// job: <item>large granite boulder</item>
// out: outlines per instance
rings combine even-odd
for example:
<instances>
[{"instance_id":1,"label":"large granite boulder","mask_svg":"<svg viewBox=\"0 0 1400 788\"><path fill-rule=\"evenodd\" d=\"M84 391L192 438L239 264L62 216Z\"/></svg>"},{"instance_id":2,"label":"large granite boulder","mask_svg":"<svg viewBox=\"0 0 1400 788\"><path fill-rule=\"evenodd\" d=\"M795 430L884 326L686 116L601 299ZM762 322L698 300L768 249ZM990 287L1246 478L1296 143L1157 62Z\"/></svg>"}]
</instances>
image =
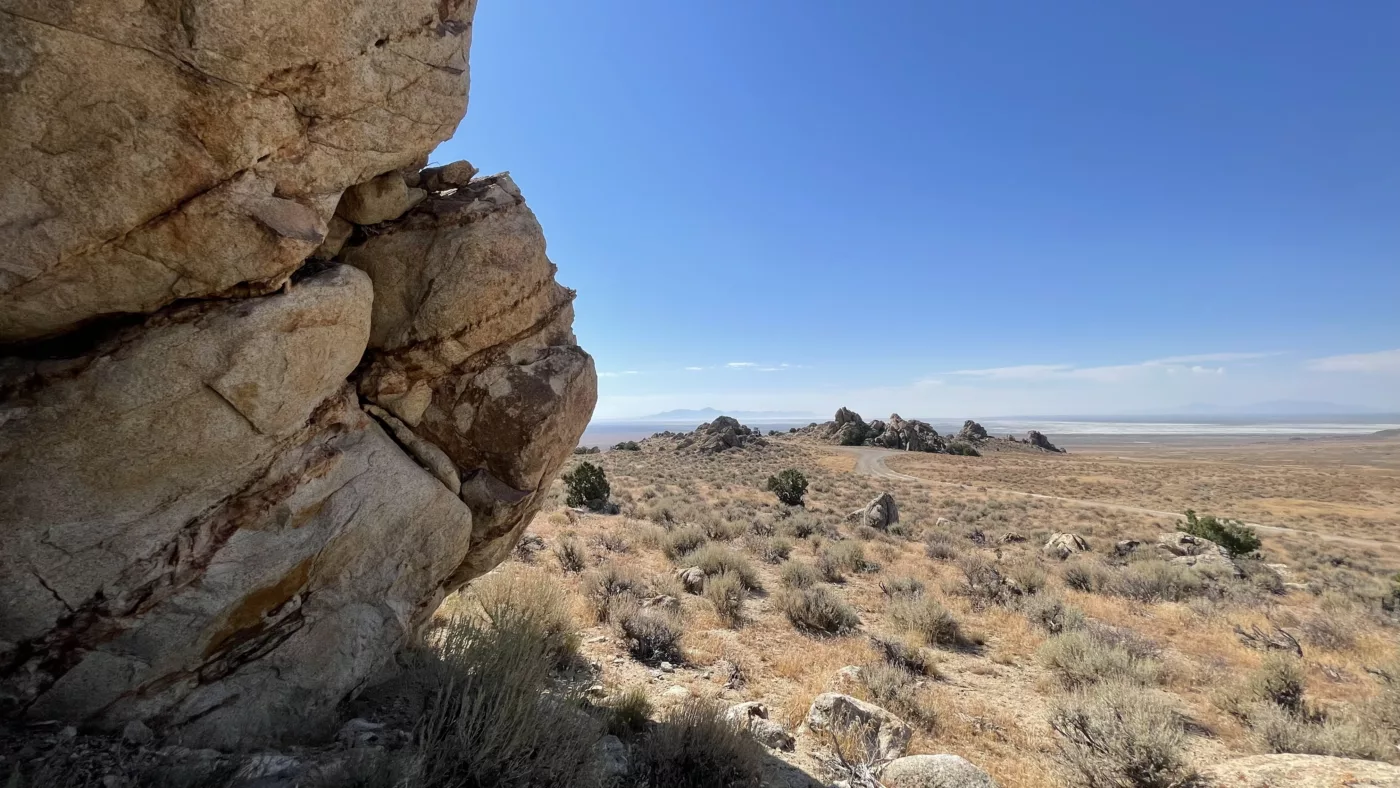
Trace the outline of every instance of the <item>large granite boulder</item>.
<instances>
[{"instance_id":1,"label":"large granite boulder","mask_svg":"<svg viewBox=\"0 0 1400 788\"><path fill-rule=\"evenodd\" d=\"M573 293L555 282L542 231L508 175L480 178L466 161L418 173L430 150L453 131L464 110L473 0L186 2L179 11L78 0L58 5L20 0L1 35L10 67L0 78L0 235L7 251L0 272L0 635L0 713L120 730L134 722L193 746L247 747L308 734L418 632L445 595L507 556L591 416L596 394L594 366L571 332Z\"/></svg>"},{"instance_id":2,"label":"large granite boulder","mask_svg":"<svg viewBox=\"0 0 1400 788\"><path fill-rule=\"evenodd\" d=\"M467 55L476 0L256 0L235 4L196 0L173 7L158 3L115 4L101 0L18 0L6 4L5 65L0 83L0 245L6 256L0 271L0 342L56 335L99 317L122 313L147 313L179 299L273 291L284 281L320 242L343 190L389 171L411 166L451 133L466 111Z\"/></svg>"},{"instance_id":3,"label":"large granite boulder","mask_svg":"<svg viewBox=\"0 0 1400 788\"><path fill-rule=\"evenodd\" d=\"M986 772L960 756L948 754L924 754L901 757L891 762L880 774L880 781L887 788L998 788L998 784Z\"/></svg>"},{"instance_id":4,"label":"large granite boulder","mask_svg":"<svg viewBox=\"0 0 1400 788\"><path fill-rule=\"evenodd\" d=\"M898 506L892 495L887 492L883 492L864 506L851 512L847 516L847 520L856 524L884 530L899 522Z\"/></svg>"},{"instance_id":5,"label":"large granite boulder","mask_svg":"<svg viewBox=\"0 0 1400 788\"><path fill-rule=\"evenodd\" d=\"M1339 786L1354 788L1400 788L1400 766L1380 762L1320 755L1269 754L1238 758L1211 765L1201 770L1199 783L1206 788L1333 788Z\"/></svg>"},{"instance_id":6,"label":"large granite boulder","mask_svg":"<svg viewBox=\"0 0 1400 788\"><path fill-rule=\"evenodd\" d=\"M836 693L823 693L815 698L809 708L806 724L812 732L856 735L862 739L866 750L882 761L894 760L904 755L913 732L908 723L883 708L847 695Z\"/></svg>"}]
</instances>

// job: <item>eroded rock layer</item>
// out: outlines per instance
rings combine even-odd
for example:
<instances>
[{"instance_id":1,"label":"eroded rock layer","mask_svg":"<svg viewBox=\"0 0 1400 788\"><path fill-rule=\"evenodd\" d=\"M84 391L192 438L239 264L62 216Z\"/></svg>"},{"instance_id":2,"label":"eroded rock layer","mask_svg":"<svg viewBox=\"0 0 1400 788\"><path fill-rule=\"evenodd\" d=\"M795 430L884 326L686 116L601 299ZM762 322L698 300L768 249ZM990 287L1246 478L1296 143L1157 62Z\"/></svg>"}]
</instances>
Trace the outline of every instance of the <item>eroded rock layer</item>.
<instances>
[{"instance_id":1,"label":"eroded rock layer","mask_svg":"<svg viewBox=\"0 0 1400 788\"><path fill-rule=\"evenodd\" d=\"M326 712L357 688L418 630L446 593L494 566L508 554L591 415L597 392L593 363L571 333L573 293L556 283L541 229L508 174L479 178L465 161L420 171L429 151L452 132L465 111L472 0L323 0L125 4L0 0L4 68L0 69L0 666L0 711L114 729L135 718L190 745L245 746L313 733Z\"/></svg>"}]
</instances>

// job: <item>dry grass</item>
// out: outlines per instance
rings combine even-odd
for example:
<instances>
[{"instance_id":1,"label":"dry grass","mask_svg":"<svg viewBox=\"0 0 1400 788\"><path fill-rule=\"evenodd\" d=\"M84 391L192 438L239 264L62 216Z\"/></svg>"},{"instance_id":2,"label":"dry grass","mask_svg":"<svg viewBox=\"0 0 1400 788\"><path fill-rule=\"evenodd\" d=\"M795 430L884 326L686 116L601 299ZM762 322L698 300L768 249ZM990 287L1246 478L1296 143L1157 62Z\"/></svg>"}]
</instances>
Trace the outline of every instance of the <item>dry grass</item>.
<instances>
[{"instance_id":1,"label":"dry grass","mask_svg":"<svg viewBox=\"0 0 1400 788\"><path fill-rule=\"evenodd\" d=\"M1050 728L1057 709L1104 706L1109 701L1083 699L1097 687L1138 686L1148 718L1164 705L1195 724L1180 734L1182 774L1221 759L1263 751L1259 732L1220 706L1215 690L1256 672L1267 656L1244 645L1234 627L1282 627L1303 641L1308 702L1342 721L1369 714L1377 730L1400 726L1398 693L1370 672L1400 658L1396 622L1381 610L1388 574L1400 567L1400 551L1307 539L1306 535L1264 533L1264 561L1288 564L1281 595L1250 581L1201 577L1157 562L1113 557L1113 543L1125 538L1150 543L1175 526L1173 517L1010 494L1000 489L1079 497L1169 512L1184 508L1250 519L1269 506L1278 525L1318 531L1400 524L1400 488L1386 470L1353 471L1264 462L1253 468L1242 453L1197 463L1175 458L1144 462L1070 456L998 455L981 458L899 455L890 467L963 487L854 475L852 457L779 439L766 449L702 456L648 451L607 453L592 459L606 469L621 516L566 516L547 510L530 528L550 549L567 537L581 546L585 572L563 575L550 551L534 558L572 591L584 656L601 666L601 682L613 691L642 686L657 709L667 709L666 688L682 685L690 695L728 703L760 699L775 720L796 731L815 695L831 690L877 699L918 720L910 752L956 752L986 769L1006 788L1068 784L1063 739ZM639 603L660 593L680 599L672 613L685 663L658 677L631 655L615 624L598 622L600 599L618 596ZM835 635L796 628L786 613L795 592L814 588L849 607L859 623ZM843 517L884 490L896 496L902 513L899 535L859 533ZM766 477L785 467L800 468L810 481L806 508L790 511L761 487ZM751 592L686 595L676 590L675 568L699 564ZM1295 518L1277 503L1283 498L1343 505L1347 495L1381 510L1325 524L1300 508ZM1039 555L1046 536L1063 530L1084 536L1092 552L1063 564ZM842 680L842 667L884 665L867 683ZM798 752L782 756L816 774L811 747L800 736ZM944 639L951 619L966 647L929 649ZM923 653L932 664L926 676L910 675L910 653ZM725 612L737 598L740 614Z\"/></svg>"}]
</instances>

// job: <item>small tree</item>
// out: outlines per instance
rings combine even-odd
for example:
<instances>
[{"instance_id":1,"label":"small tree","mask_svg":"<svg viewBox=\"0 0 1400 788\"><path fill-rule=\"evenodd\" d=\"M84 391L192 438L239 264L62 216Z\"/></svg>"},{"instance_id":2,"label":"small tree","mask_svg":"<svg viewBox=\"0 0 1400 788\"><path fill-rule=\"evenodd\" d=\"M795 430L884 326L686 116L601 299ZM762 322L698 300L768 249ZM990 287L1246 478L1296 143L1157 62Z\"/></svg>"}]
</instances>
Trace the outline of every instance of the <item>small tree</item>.
<instances>
[{"instance_id":1,"label":"small tree","mask_svg":"<svg viewBox=\"0 0 1400 788\"><path fill-rule=\"evenodd\" d=\"M1192 510L1186 510L1186 523L1179 529L1186 533L1211 541L1221 546L1233 557L1252 554L1261 547L1261 541L1252 529L1237 520L1216 518L1213 514L1200 517Z\"/></svg>"},{"instance_id":2,"label":"small tree","mask_svg":"<svg viewBox=\"0 0 1400 788\"><path fill-rule=\"evenodd\" d=\"M781 502L790 506L801 506L808 486L808 482L803 474L795 469L786 469L774 476L770 476L767 481L766 489L775 493Z\"/></svg>"},{"instance_id":3,"label":"small tree","mask_svg":"<svg viewBox=\"0 0 1400 788\"><path fill-rule=\"evenodd\" d=\"M602 509L607 502L610 492L610 487L603 469L589 462L585 461L563 475L562 479L567 489L566 503L570 506L584 506L594 510Z\"/></svg>"},{"instance_id":4,"label":"small tree","mask_svg":"<svg viewBox=\"0 0 1400 788\"><path fill-rule=\"evenodd\" d=\"M615 444L611 449L615 451L640 451L641 449L640 445L635 441L625 441Z\"/></svg>"}]
</instances>

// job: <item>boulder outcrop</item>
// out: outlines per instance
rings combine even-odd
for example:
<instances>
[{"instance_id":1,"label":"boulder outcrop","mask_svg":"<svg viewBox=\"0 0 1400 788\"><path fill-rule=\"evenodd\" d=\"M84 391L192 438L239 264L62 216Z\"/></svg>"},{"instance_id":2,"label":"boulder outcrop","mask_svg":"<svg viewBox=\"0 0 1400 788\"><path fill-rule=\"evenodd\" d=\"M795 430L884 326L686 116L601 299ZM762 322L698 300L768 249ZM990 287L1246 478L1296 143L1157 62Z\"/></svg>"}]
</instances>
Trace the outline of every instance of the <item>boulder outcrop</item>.
<instances>
[{"instance_id":1,"label":"boulder outcrop","mask_svg":"<svg viewBox=\"0 0 1400 788\"><path fill-rule=\"evenodd\" d=\"M760 430L743 425L736 418L721 415L711 422L701 424L693 431L681 433L669 431L654 434L640 443L642 450L663 451L685 451L693 453L715 453L733 449L759 448L768 445Z\"/></svg>"},{"instance_id":2,"label":"boulder outcrop","mask_svg":"<svg viewBox=\"0 0 1400 788\"><path fill-rule=\"evenodd\" d=\"M446 593L493 567L510 552L591 415L597 391L593 363L571 333L573 293L556 283L541 228L508 174L480 178L466 161L419 171L432 147L450 135L465 111L473 0L186 3L178 14L78 0L60 5L24 2L8 13L10 68L0 81L0 239L7 249L0 270L0 596L0 709L119 732L134 721L187 744L246 747L308 732L418 632Z\"/></svg>"},{"instance_id":3,"label":"boulder outcrop","mask_svg":"<svg viewBox=\"0 0 1400 788\"><path fill-rule=\"evenodd\" d=\"M906 420L893 413L888 421L874 420L867 423L855 412L843 407L837 411L832 421L821 424L813 424L797 432L814 437L823 442L847 446L872 446L909 451L938 452L946 450L945 440L927 423L915 420Z\"/></svg>"}]
</instances>

